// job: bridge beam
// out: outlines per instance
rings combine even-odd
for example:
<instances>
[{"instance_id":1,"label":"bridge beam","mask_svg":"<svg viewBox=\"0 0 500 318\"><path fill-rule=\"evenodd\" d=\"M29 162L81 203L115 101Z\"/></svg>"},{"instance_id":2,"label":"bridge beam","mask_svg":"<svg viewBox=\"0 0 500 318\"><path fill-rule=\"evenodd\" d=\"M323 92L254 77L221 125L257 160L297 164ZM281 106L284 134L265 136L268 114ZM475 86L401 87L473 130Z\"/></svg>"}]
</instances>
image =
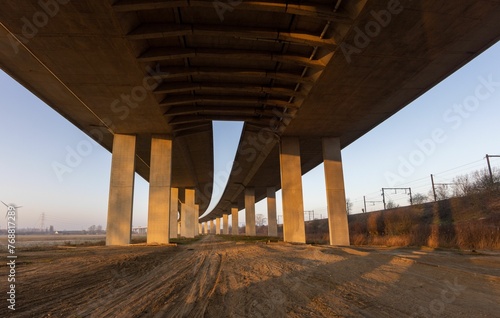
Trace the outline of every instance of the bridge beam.
<instances>
[{"instance_id":1,"label":"bridge beam","mask_svg":"<svg viewBox=\"0 0 500 318\"><path fill-rule=\"evenodd\" d=\"M179 208L178 210L179 202L178 204L179 196L179 189L177 188L171 188L170 207L170 238L177 238L178 232L178 218Z\"/></svg>"},{"instance_id":2,"label":"bridge beam","mask_svg":"<svg viewBox=\"0 0 500 318\"><path fill-rule=\"evenodd\" d=\"M283 226L284 242L290 242L305 243L305 230L304 217L303 198L301 172L300 147L298 137L282 137L280 143L280 165L282 194L283 210Z\"/></svg>"},{"instance_id":3,"label":"bridge beam","mask_svg":"<svg viewBox=\"0 0 500 318\"><path fill-rule=\"evenodd\" d=\"M255 189L253 188L246 188L245 191L245 223L246 221L245 230L245 235L250 236L255 236L256 234L255 221Z\"/></svg>"},{"instance_id":4,"label":"bridge beam","mask_svg":"<svg viewBox=\"0 0 500 318\"><path fill-rule=\"evenodd\" d=\"M130 244L131 236L132 213L135 170L135 157L136 137L132 135L115 134L113 142L111 171L107 223L106 245L125 245Z\"/></svg>"},{"instance_id":5,"label":"bridge beam","mask_svg":"<svg viewBox=\"0 0 500 318\"><path fill-rule=\"evenodd\" d=\"M169 244L170 221L171 193L171 177L172 155L172 142L171 138L164 136L153 136L151 143L151 154L150 167L149 190L148 221L147 244Z\"/></svg>"},{"instance_id":6,"label":"bridge beam","mask_svg":"<svg viewBox=\"0 0 500 318\"><path fill-rule=\"evenodd\" d=\"M238 214L238 207L234 206L235 207L231 207L232 223L232 229L231 234L234 235L238 235L239 233Z\"/></svg>"},{"instance_id":7,"label":"bridge beam","mask_svg":"<svg viewBox=\"0 0 500 318\"><path fill-rule=\"evenodd\" d=\"M346 205L345 190L342 164L340 138L329 137L322 139L323 156L328 210L328 218L330 245L350 245L349 237L348 218L347 219Z\"/></svg>"},{"instance_id":8,"label":"bridge beam","mask_svg":"<svg viewBox=\"0 0 500 318\"><path fill-rule=\"evenodd\" d=\"M276 192L275 187L268 187L267 190L267 200L268 222L268 236L278 236L277 229L277 221L276 200Z\"/></svg>"},{"instance_id":9,"label":"bridge beam","mask_svg":"<svg viewBox=\"0 0 500 318\"><path fill-rule=\"evenodd\" d=\"M181 204L181 236L188 238L194 238L195 234L195 189L185 189L185 202Z\"/></svg>"}]
</instances>

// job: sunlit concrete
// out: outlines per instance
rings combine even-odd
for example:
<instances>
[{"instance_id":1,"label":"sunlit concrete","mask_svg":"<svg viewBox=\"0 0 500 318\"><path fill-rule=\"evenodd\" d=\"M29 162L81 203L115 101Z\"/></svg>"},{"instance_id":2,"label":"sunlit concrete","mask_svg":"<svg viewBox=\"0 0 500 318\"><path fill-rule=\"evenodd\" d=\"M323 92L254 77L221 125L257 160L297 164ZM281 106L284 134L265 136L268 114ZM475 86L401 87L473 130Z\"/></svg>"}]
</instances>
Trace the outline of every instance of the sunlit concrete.
<instances>
[{"instance_id":1,"label":"sunlit concrete","mask_svg":"<svg viewBox=\"0 0 500 318\"><path fill-rule=\"evenodd\" d=\"M148 221L147 244L169 244L170 221L171 175L172 151L172 141L170 137L162 136L153 136L152 140L151 149L149 188Z\"/></svg>"},{"instance_id":2,"label":"sunlit concrete","mask_svg":"<svg viewBox=\"0 0 500 318\"><path fill-rule=\"evenodd\" d=\"M216 230L215 234L219 235L221 234L220 229L220 218L216 218Z\"/></svg>"},{"instance_id":3,"label":"sunlit concrete","mask_svg":"<svg viewBox=\"0 0 500 318\"><path fill-rule=\"evenodd\" d=\"M178 232L177 234L178 224L178 217L179 211L178 207L179 205L178 201L179 193L179 189L177 188L171 188L170 207L170 217L169 221L170 225L170 238L177 238Z\"/></svg>"},{"instance_id":4,"label":"sunlit concrete","mask_svg":"<svg viewBox=\"0 0 500 318\"><path fill-rule=\"evenodd\" d=\"M238 213L238 208L233 206L232 208L231 206L232 223L232 227L231 234L233 235L237 235L239 234Z\"/></svg>"},{"instance_id":5,"label":"sunlit concrete","mask_svg":"<svg viewBox=\"0 0 500 318\"><path fill-rule=\"evenodd\" d=\"M229 234L229 229L228 218L228 214L223 214L223 234Z\"/></svg>"},{"instance_id":6,"label":"sunlit concrete","mask_svg":"<svg viewBox=\"0 0 500 318\"><path fill-rule=\"evenodd\" d=\"M106 245L125 245L130 243L131 235L134 182L135 168L135 155L136 137L132 135L114 134L113 145L110 184L108 208L108 213L106 233Z\"/></svg>"},{"instance_id":7,"label":"sunlit concrete","mask_svg":"<svg viewBox=\"0 0 500 318\"><path fill-rule=\"evenodd\" d=\"M211 234L216 234L216 223L215 219L208 222L212 225L210 227L211 229Z\"/></svg>"},{"instance_id":8,"label":"sunlit concrete","mask_svg":"<svg viewBox=\"0 0 500 318\"><path fill-rule=\"evenodd\" d=\"M198 223L198 235L202 235L203 234L202 223Z\"/></svg>"},{"instance_id":9,"label":"sunlit concrete","mask_svg":"<svg viewBox=\"0 0 500 318\"><path fill-rule=\"evenodd\" d=\"M268 187L267 190L267 200L268 222L268 236L276 236L278 235L277 228L277 221L276 200L276 191L274 187Z\"/></svg>"},{"instance_id":10,"label":"sunlit concrete","mask_svg":"<svg viewBox=\"0 0 500 318\"><path fill-rule=\"evenodd\" d=\"M283 210L283 226L284 242L290 242L305 243L305 230L304 217L303 198L301 172L301 166L299 138L295 137L282 137L280 143L280 163Z\"/></svg>"},{"instance_id":11,"label":"sunlit concrete","mask_svg":"<svg viewBox=\"0 0 500 318\"><path fill-rule=\"evenodd\" d=\"M185 202L181 204L181 236L188 238L194 238L195 234L195 225L196 227L195 218L195 189L185 189Z\"/></svg>"},{"instance_id":12,"label":"sunlit concrete","mask_svg":"<svg viewBox=\"0 0 500 318\"><path fill-rule=\"evenodd\" d=\"M346 203L341 153L341 146L339 138L322 138L324 165L325 179L328 210L328 217L330 245L350 245L348 222L346 207Z\"/></svg>"},{"instance_id":13,"label":"sunlit concrete","mask_svg":"<svg viewBox=\"0 0 500 318\"><path fill-rule=\"evenodd\" d=\"M245 223L246 221L245 230L245 235L250 236L255 236L256 234L255 221L255 189L253 188L246 188L245 191Z\"/></svg>"},{"instance_id":14,"label":"sunlit concrete","mask_svg":"<svg viewBox=\"0 0 500 318\"><path fill-rule=\"evenodd\" d=\"M200 206L197 204L195 204L195 215L194 220L195 224L200 224L199 219L199 210ZM201 233L201 227L199 226L195 226L195 235L200 235Z\"/></svg>"}]
</instances>

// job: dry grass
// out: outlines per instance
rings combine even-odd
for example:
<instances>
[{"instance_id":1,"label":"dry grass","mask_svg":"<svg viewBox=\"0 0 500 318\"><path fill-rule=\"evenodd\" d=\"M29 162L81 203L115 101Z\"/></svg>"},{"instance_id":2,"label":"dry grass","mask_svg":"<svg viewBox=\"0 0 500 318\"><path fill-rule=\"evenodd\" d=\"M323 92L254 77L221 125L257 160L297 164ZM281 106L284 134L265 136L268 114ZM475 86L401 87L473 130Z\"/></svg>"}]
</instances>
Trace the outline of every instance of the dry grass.
<instances>
[{"instance_id":1,"label":"dry grass","mask_svg":"<svg viewBox=\"0 0 500 318\"><path fill-rule=\"evenodd\" d=\"M349 227L351 244L356 245L411 246L426 246L434 248L485 249L500 249L500 192L489 192L418 205L349 216ZM327 220L317 220L306 223L307 242L322 244L328 243L328 229Z\"/></svg>"}]
</instances>

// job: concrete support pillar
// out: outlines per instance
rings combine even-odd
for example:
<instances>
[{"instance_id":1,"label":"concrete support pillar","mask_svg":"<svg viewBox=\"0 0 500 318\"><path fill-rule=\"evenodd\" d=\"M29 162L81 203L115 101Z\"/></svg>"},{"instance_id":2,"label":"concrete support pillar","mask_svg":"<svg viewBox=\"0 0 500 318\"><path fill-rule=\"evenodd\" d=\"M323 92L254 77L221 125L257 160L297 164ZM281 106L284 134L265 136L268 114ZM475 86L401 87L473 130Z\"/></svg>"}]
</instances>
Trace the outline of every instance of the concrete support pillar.
<instances>
[{"instance_id":1,"label":"concrete support pillar","mask_svg":"<svg viewBox=\"0 0 500 318\"><path fill-rule=\"evenodd\" d=\"M209 222L211 222L211 234L216 234L216 221L215 219Z\"/></svg>"},{"instance_id":2,"label":"concrete support pillar","mask_svg":"<svg viewBox=\"0 0 500 318\"><path fill-rule=\"evenodd\" d=\"M255 190L252 188L246 188L245 191L245 223L246 221L245 230L245 235L250 236L255 236L256 234L255 221Z\"/></svg>"},{"instance_id":3,"label":"concrete support pillar","mask_svg":"<svg viewBox=\"0 0 500 318\"><path fill-rule=\"evenodd\" d=\"M150 176L149 181L148 227L147 238L147 244L169 244L170 221L171 177L172 153L172 142L171 138L162 136L153 136L151 143Z\"/></svg>"},{"instance_id":4,"label":"concrete support pillar","mask_svg":"<svg viewBox=\"0 0 500 318\"><path fill-rule=\"evenodd\" d=\"M170 209L170 238L177 238L178 232L178 215L179 211L178 207L179 205L178 201L179 193L179 189L177 188L171 188Z\"/></svg>"},{"instance_id":5,"label":"concrete support pillar","mask_svg":"<svg viewBox=\"0 0 500 318\"><path fill-rule=\"evenodd\" d=\"M181 234L181 221L179 221L177 225L177 235L180 236ZM181 212L181 220L182 218L182 210Z\"/></svg>"},{"instance_id":6,"label":"concrete support pillar","mask_svg":"<svg viewBox=\"0 0 500 318\"><path fill-rule=\"evenodd\" d=\"M329 137L322 140L326 190L328 210L328 218L330 242L331 245L350 245L349 234L348 221L346 209L346 203L341 153L340 138Z\"/></svg>"},{"instance_id":7,"label":"concrete support pillar","mask_svg":"<svg viewBox=\"0 0 500 318\"><path fill-rule=\"evenodd\" d=\"M106 245L125 245L130 243L131 238L132 216L135 168L135 155L136 137L129 135L115 134L113 142L111 171L107 223Z\"/></svg>"},{"instance_id":8,"label":"concrete support pillar","mask_svg":"<svg viewBox=\"0 0 500 318\"><path fill-rule=\"evenodd\" d=\"M223 234L229 234L228 216L228 215L229 214L223 214Z\"/></svg>"},{"instance_id":9,"label":"concrete support pillar","mask_svg":"<svg viewBox=\"0 0 500 318\"><path fill-rule=\"evenodd\" d=\"M238 215L238 211L239 212L237 207L231 207L232 223L232 235L238 235L239 233Z\"/></svg>"},{"instance_id":10,"label":"concrete support pillar","mask_svg":"<svg viewBox=\"0 0 500 318\"><path fill-rule=\"evenodd\" d=\"M280 159L281 181L283 209L283 227L284 241L291 242L305 243L305 230L301 171L299 137L282 137L280 143Z\"/></svg>"},{"instance_id":11,"label":"concrete support pillar","mask_svg":"<svg viewBox=\"0 0 500 318\"><path fill-rule=\"evenodd\" d=\"M195 216L195 189L185 189L185 202L181 204L181 236L188 238L194 238L196 229Z\"/></svg>"},{"instance_id":12,"label":"concrete support pillar","mask_svg":"<svg viewBox=\"0 0 500 318\"><path fill-rule=\"evenodd\" d=\"M220 231L220 218L216 218L216 223L215 234L219 235L221 234Z\"/></svg>"},{"instance_id":13,"label":"concrete support pillar","mask_svg":"<svg viewBox=\"0 0 500 318\"><path fill-rule=\"evenodd\" d=\"M194 209L195 207L194 220L195 224L200 224L199 221L199 204L195 204ZM201 231L199 226L195 226L195 236L201 234Z\"/></svg>"},{"instance_id":14,"label":"concrete support pillar","mask_svg":"<svg viewBox=\"0 0 500 318\"><path fill-rule=\"evenodd\" d=\"M201 235L203 231L202 230L202 223L198 223L198 235Z\"/></svg>"},{"instance_id":15,"label":"concrete support pillar","mask_svg":"<svg viewBox=\"0 0 500 318\"><path fill-rule=\"evenodd\" d=\"M277 227L277 221L276 200L276 191L274 187L268 187L267 190L267 199L268 221L268 236L278 236Z\"/></svg>"}]
</instances>

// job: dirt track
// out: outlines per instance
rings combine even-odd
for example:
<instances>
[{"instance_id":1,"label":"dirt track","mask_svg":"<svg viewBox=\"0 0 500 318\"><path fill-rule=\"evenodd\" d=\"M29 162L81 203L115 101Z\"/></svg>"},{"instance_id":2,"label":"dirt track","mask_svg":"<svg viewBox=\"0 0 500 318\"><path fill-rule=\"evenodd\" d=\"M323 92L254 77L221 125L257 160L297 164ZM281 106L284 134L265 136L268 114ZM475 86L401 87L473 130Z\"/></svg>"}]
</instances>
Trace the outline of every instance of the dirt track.
<instances>
[{"instance_id":1,"label":"dirt track","mask_svg":"<svg viewBox=\"0 0 500 318\"><path fill-rule=\"evenodd\" d=\"M410 249L350 248L336 248L325 246L295 245L280 243L246 243L226 241L214 236L205 236L200 242L176 247L140 246L112 247L46 248L40 251L20 251L17 267L17 317L306 317L497 317L500 310L500 254L482 254ZM5 300L0 309L0 316L5 318L8 304ZM7 269L4 263L1 268L1 276L6 277ZM2 290L7 288L2 277Z\"/></svg>"}]
</instances>

